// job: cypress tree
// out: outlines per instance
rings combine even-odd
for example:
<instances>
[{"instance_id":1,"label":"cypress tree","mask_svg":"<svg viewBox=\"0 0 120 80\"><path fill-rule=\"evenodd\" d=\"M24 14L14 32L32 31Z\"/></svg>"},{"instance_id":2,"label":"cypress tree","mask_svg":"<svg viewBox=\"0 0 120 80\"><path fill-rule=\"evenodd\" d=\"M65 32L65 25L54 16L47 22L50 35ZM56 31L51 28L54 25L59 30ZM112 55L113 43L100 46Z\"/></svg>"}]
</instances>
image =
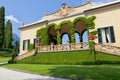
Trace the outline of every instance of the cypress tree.
<instances>
[{"instance_id":1,"label":"cypress tree","mask_svg":"<svg viewBox=\"0 0 120 80\"><path fill-rule=\"evenodd\" d=\"M0 48L2 48L4 40L4 29L5 29L4 25L5 19L5 9L6 8L2 7L0 9Z\"/></svg>"},{"instance_id":2,"label":"cypress tree","mask_svg":"<svg viewBox=\"0 0 120 80\"><path fill-rule=\"evenodd\" d=\"M6 24L5 31L5 35L4 48L12 48L12 24L9 19Z\"/></svg>"}]
</instances>

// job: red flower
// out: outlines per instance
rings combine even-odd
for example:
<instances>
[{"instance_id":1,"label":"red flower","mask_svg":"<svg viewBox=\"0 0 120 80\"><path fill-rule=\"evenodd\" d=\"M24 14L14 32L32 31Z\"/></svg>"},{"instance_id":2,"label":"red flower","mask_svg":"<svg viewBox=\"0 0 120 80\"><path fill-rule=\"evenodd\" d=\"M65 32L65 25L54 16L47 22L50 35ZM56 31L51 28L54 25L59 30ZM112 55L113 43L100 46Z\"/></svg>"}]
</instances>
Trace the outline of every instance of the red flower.
<instances>
[{"instance_id":1,"label":"red flower","mask_svg":"<svg viewBox=\"0 0 120 80\"><path fill-rule=\"evenodd\" d=\"M39 46L42 44L38 41L37 43L36 41L36 45Z\"/></svg>"},{"instance_id":2,"label":"red flower","mask_svg":"<svg viewBox=\"0 0 120 80\"><path fill-rule=\"evenodd\" d=\"M95 35L89 34L88 38L92 40L94 40L98 37Z\"/></svg>"}]
</instances>

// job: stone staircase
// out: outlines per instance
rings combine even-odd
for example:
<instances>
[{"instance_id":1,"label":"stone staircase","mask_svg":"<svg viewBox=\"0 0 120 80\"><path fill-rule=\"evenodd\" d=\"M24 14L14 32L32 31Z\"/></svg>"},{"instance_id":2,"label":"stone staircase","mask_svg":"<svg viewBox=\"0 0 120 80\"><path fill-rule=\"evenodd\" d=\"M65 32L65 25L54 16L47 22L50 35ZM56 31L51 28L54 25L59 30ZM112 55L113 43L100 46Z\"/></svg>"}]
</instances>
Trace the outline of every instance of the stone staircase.
<instances>
[{"instance_id":1,"label":"stone staircase","mask_svg":"<svg viewBox=\"0 0 120 80\"><path fill-rule=\"evenodd\" d=\"M107 45L99 44L95 44L95 50L100 52L104 52L105 53L114 55L119 56L120 56L120 47L111 46Z\"/></svg>"},{"instance_id":2,"label":"stone staircase","mask_svg":"<svg viewBox=\"0 0 120 80\"><path fill-rule=\"evenodd\" d=\"M33 51L29 51L21 55L16 56L14 59L16 62L16 60L20 60L26 58L35 54L35 50L31 50Z\"/></svg>"}]
</instances>

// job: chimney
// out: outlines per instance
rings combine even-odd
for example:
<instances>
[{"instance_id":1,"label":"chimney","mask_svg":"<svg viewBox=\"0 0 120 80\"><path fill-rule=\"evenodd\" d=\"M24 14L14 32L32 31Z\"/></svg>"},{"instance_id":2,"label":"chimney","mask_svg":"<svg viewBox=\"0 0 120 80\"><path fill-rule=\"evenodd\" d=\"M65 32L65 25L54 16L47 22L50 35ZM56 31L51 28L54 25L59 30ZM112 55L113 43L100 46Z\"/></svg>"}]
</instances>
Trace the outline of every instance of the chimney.
<instances>
[{"instance_id":1,"label":"chimney","mask_svg":"<svg viewBox=\"0 0 120 80\"><path fill-rule=\"evenodd\" d=\"M86 9L90 9L92 5L91 2L91 0L87 0Z\"/></svg>"},{"instance_id":2,"label":"chimney","mask_svg":"<svg viewBox=\"0 0 120 80\"><path fill-rule=\"evenodd\" d=\"M87 0L87 4L91 4L91 0Z\"/></svg>"}]
</instances>

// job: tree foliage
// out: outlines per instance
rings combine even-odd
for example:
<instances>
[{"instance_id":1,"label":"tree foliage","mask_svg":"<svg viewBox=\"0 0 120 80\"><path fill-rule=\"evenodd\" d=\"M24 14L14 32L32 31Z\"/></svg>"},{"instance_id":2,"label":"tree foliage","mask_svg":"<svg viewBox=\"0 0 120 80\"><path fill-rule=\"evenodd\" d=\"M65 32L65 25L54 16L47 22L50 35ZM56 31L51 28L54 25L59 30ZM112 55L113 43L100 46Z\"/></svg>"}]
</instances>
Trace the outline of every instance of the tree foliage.
<instances>
[{"instance_id":1,"label":"tree foliage","mask_svg":"<svg viewBox=\"0 0 120 80\"><path fill-rule=\"evenodd\" d=\"M4 25L5 19L5 9L6 8L2 7L0 9L0 48L2 48L4 40L4 29L5 29Z\"/></svg>"},{"instance_id":2,"label":"tree foliage","mask_svg":"<svg viewBox=\"0 0 120 80\"><path fill-rule=\"evenodd\" d=\"M9 19L6 24L5 31L5 37L4 44L4 48L11 48L12 46L12 39L13 41L12 36L12 24Z\"/></svg>"}]
</instances>

